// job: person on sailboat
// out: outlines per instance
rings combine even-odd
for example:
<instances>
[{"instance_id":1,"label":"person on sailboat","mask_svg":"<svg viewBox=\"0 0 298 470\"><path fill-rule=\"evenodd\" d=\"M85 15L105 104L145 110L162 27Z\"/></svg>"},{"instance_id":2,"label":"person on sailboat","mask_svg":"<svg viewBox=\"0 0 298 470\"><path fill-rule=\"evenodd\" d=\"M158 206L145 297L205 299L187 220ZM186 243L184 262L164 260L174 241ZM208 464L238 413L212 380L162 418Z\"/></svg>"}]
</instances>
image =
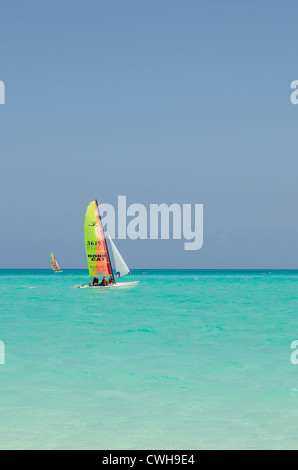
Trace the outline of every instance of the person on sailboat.
<instances>
[{"instance_id":1,"label":"person on sailboat","mask_svg":"<svg viewBox=\"0 0 298 470\"><path fill-rule=\"evenodd\" d=\"M91 285L96 286L97 285L98 286L99 285L99 281L97 277L95 276L93 279L92 283L91 284Z\"/></svg>"},{"instance_id":2,"label":"person on sailboat","mask_svg":"<svg viewBox=\"0 0 298 470\"><path fill-rule=\"evenodd\" d=\"M112 276L110 276L109 279L109 284L114 284L114 281Z\"/></svg>"},{"instance_id":3,"label":"person on sailboat","mask_svg":"<svg viewBox=\"0 0 298 470\"><path fill-rule=\"evenodd\" d=\"M100 284L98 285L102 286L105 286L109 284L109 283L105 276L103 276L103 278Z\"/></svg>"}]
</instances>

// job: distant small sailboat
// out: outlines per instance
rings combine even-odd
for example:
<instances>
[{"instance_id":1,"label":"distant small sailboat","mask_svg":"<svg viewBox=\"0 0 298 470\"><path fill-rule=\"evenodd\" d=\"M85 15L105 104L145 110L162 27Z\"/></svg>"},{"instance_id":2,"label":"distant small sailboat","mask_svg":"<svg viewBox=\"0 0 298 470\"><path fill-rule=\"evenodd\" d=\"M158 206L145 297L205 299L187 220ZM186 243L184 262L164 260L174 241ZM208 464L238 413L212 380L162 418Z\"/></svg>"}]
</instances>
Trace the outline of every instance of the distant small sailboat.
<instances>
[{"instance_id":1,"label":"distant small sailboat","mask_svg":"<svg viewBox=\"0 0 298 470\"><path fill-rule=\"evenodd\" d=\"M58 263L55 258L54 254L52 253L51 252L51 256L50 256L52 268L55 273L62 272L63 272L60 267Z\"/></svg>"},{"instance_id":2,"label":"distant small sailboat","mask_svg":"<svg viewBox=\"0 0 298 470\"><path fill-rule=\"evenodd\" d=\"M116 288L135 287L138 283L138 281L116 283L115 279L105 235L103 229L97 201L95 200L88 205L85 217L85 244L89 273L91 280L90 284L81 285L75 287L90 287L95 288L99 287ZM108 236L113 255L116 273L117 278L130 274L130 271L111 238ZM94 285L91 284L92 280L98 276L107 276L112 278L112 282L106 286Z\"/></svg>"}]
</instances>

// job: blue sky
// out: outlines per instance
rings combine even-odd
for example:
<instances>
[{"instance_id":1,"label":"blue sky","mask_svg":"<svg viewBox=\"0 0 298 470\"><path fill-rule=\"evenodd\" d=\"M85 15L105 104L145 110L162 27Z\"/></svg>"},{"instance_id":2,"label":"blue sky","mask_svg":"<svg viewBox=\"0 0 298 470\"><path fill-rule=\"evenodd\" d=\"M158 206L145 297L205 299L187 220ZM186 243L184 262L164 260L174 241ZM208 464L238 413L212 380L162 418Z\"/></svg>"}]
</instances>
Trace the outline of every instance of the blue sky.
<instances>
[{"instance_id":1,"label":"blue sky","mask_svg":"<svg viewBox=\"0 0 298 470\"><path fill-rule=\"evenodd\" d=\"M296 53L298 4L293 1L224 1L128 0L40 2L30 1L0 2L0 78L6 85L6 104L0 106L0 171L1 268L49 268L49 252L54 250L61 265L67 268L86 268L83 234L84 212L91 199L116 205L117 195L126 195L129 203L204 203L204 245L200 251L183 251L183 241L119 241L118 246L130 266L140 268L295 268L298 236L297 205L297 155L298 107L290 103L290 83L298 77Z\"/></svg>"}]
</instances>

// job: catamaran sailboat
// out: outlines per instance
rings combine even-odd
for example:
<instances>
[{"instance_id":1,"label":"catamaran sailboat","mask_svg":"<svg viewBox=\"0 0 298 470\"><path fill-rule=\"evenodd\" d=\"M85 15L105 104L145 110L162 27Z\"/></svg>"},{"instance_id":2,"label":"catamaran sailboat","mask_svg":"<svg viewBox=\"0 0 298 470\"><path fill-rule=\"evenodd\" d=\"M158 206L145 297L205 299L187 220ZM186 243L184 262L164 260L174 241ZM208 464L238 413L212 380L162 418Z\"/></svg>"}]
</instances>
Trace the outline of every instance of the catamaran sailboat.
<instances>
[{"instance_id":1,"label":"catamaran sailboat","mask_svg":"<svg viewBox=\"0 0 298 470\"><path fill-rule=\"evenodd\" d=\"M97 201L93 200L87 208L85 218L85 245L91 283L78 286L76 287L83 288L87 287L98 288L120 288L135 287L138 283L138 281L126 282L116 282L112 266L109 252L104 231L103 230L102 224ZM108 236L114 260L115 269L117 278L130 274L130 271L111 238ZM97 285L92 285L92 281L94 277L101 277L103 276L112 277L112 283L105 286Z\"/></svg>"},{"instance_id":2,"label":"catamaran sailboat","mask_svg":"<svg viewBox=\"0 0 298 470\"><path fill-rule=\"evenodd\" d=\"M53 253L51 253L51 256L50 256L52 268L55 273L62 272L63 272L60 268L58 262L57 262Z\"/></svg>"}]
</instances>

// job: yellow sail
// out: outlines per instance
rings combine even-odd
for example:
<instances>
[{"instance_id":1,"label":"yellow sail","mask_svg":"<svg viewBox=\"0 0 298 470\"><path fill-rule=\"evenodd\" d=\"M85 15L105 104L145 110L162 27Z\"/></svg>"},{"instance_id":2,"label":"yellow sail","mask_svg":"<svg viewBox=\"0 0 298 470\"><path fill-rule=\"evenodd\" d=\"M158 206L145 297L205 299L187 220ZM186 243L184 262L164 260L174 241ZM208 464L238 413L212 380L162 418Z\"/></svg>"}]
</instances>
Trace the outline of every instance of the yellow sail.
<instances>
[{"instance_id":1,"label":"yellow sail","mask_svg":"<svg viewBox=\"0 0 298 470\"><path fill-rule=\"evenodd\" d=\"M106 275L112 275L112 270L105 240L98 208L97 201L93 200L88 206L85 217L85 245L90 277Z\"/></svg>"}]
</instances>

